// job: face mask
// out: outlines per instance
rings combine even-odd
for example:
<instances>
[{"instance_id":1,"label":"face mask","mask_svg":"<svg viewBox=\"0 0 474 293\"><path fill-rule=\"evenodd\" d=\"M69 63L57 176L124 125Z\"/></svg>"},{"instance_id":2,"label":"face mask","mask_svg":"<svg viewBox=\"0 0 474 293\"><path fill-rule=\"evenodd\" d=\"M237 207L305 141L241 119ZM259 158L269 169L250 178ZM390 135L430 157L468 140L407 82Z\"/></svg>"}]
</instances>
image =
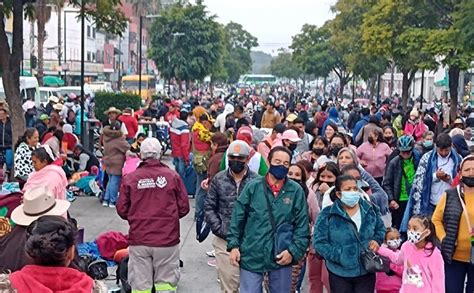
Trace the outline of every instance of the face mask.
<instances>
[{"instance_id":1,"label":"face mask","mask_svg":"<svg viewBox=\"0 0 474 293\"><path fill-rule=\"evenodd\" d=\"M313 148L312 150L315 155L320 156L324 153L324 149L320 148Z\"/></svg>"},{"instance_id":2,"label":"face mask","mask_svg":"<svg viewBox=\"0 0 474 293\"><path fill-rule=\"evenodd\" d=\"M470 187L474 187L474 177L462 177L461 180L461 182L465 184L466 186Z\"/></svg>"},{"instance_id":3,"label":"face mask","mask_svg":"<svg viewBox=\"0 0 474 293\"><path fill-rule=\"evenodd\" d=\"M274 176L277 180L281 180L285 178L287 175L289 168L288 168L283 165L271 165L269 169L269 173Z\"/></svg>"},{"instance_id":4,"label":"face mask","mask_svg":"<svg viewBox=\"0 0 474 293\"><path fill-rule=\"evenodd\" d=\"M423 146L426 148L432 148L433 146L433 141L429 140L430 141L425 141L423 142Z\"/></svg>"},{"instance_id":5,"label":"face mask","mask_svg":"<svg viewBox=\"0 0 474 293\"><path fill-rule=\"evenodd\" d=\"M289 150L293 152L297 147L297 144L290 144L288 147Z\"/></svg>"},{"instance_id":6,"label":"face mask","mask_svg":"<svg viewBox=\"0 0 474 293\"><path fill-rule=\"evenodd\" d=\"M246 163L246 162L239 161L235 160L229 160L228 163L229 167L231 171L237 174L239 174L245 169Z\"/></svg>"},{"instance_id":7,"label":"face mask","mask_svg":"<svg viewBox=\"0 0 474 293\"><path fill-rule=\"evenodd\" d=\"M369 136L368 138L368 142L372 144L375 143L375 139L374 138Z\"/></svg>"},{"instance_id":8,"label":"face mask","mask_svg":"<svg viewBox=\"0 0 474 293\"><path fill-rule=\"evenodd\" d=\"M332 182L320 181L320 185L324 183L328 185L330 187L334 186L335 182Z\"/></svg>"},{"instance_id":9,"label":"face mask","mask_svg":"<svg viewBox=\"0 0 474 293\"><path fill-rule=\"evenodd\" d=\"M387 245L390 249L395 250L399 248L401 244L401 239L396 239L392 240L387 240Z\"/></svg>"},{"instance_id":10,"label":"face mask","mask_svg":"<svg viewBox=\"0 0 474 293\"><path fill-rule=\"evenodd\" d=\"M384 138L387 142L391 142L393 138L393 136L385 136Z\"/></svg>"},{"instance_id":11,"label":"face mask","mask_svg":"<svg viewBox=\"0 0 474 293\"><path fill-rule=\"evenodd\" d=\"M360 192L356 191L342 191L342 195L340 199L346 206L353 207L357 204L360 198Z\"/></svg>"},{"instance_id":12,"label":"face mask","mask_svg":"<svg viewBox=\"0 0 474 293\"><path fill-rule=\"evenodd\" d=\"M331 152L334 157L338 157L336 156L340 153L338 152L343 148L336 147L332 147Z\"/></svg>"},{"instance_id":13,"label":"face mask","mask_svg":"<svg viewBox=\"0 0 474 293\"><path fill-rule=\"evenodd\" d=\"M410 230L408 230L407 233L407 240L412 243L415 244L416 244L423 240L424 237L422 237L423 232L417 232Z\"/></svg>"}]
</instances>

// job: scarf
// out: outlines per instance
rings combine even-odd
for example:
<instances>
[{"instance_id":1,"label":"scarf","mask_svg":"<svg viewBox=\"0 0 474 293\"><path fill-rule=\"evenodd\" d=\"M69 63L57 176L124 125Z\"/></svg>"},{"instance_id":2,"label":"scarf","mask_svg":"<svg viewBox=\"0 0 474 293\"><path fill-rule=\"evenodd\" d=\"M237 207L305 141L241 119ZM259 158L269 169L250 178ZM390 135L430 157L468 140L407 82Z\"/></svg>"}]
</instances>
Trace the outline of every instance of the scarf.
<instances>
[{"instance_id":1,"label":"scarf","mask_svg":"<svg viewBox=\"0 0 474 293\"><path fill-rule=\"evenodd\" d=\"M192 128L192 132L198 131L198 137L200 141L207 143L211 141L212 133L201 123L197 121L196 121L193 126Z\"/></svg>"}]
</instances>

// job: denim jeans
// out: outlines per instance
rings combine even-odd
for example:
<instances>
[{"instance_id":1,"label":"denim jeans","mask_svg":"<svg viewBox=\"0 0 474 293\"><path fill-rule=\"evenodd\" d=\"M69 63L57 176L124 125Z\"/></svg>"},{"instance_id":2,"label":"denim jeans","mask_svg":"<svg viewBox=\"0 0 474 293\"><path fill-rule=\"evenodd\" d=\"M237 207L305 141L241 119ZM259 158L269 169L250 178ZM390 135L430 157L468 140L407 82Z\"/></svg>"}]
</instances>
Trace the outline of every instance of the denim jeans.
<instances>
[{"instance_id":1,"label":"denim jeans","mask_svg":"<svg viewBox=\"0 0 474 293\"><path fill-rule=\"evenodd\" d=\"M108 174L109 178L109 179L103 201L112 204L116 204L121 180L121 176L119 175L114 175Z\"/></svg>"},{"instance_id":2,"label":"denim jeans","mask_svg":"<svg viewBox=\"0 0 474 293\"><path fill-rule=\"evenodd\" d=\"M276 270L268 272L269 277L269 281L270 293L286 293L291 291L292 273L292 266L287 266ZM240 268L240 293L262 293L262 285L264 274L251 272Z\"/></svg>"},{"instance_id":3,"label":"denim jeans","mask_svg":"<svg viewBox=\"0 0 474 293\"><path fill-rule=\"evenodd\" d=\"M183 158L175 158L177 157L173 158L173 164L177 173L178 173L183 180L186 174L186 168L185 163Z\"/></svg>"},{"instance_id":4,"label":"denim jeans","mask_svg":"<svg viewBox=\"0 0 474 293\"><path fill-rule=\"evenodd\" d=\"M195 204L195 219L204 208L204 205L205 199L207 195L207 191L201 188L201 184L203 180L207 179L207 173L196 173L197 177L196 183Z\"/></svg>"}]
</instances>

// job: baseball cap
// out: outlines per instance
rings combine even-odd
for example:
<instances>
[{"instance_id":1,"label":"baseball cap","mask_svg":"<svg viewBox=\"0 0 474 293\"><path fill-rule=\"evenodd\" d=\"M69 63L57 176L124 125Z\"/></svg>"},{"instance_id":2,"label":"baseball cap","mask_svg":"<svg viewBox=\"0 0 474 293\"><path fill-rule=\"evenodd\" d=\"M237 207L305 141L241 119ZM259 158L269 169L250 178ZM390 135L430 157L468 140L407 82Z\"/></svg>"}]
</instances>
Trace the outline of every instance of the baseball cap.
<instances>
[{"instance_id":1,"label":"baseball cap","mask_svg":"<svg viewBox=\"0 0 474 293\"><path fill-rule=\"evenodd\" d=\"M46 114L41 114L39 118L41 121L47 120L51 118Z\"/></svg>"},{"instance_id":2,"label":"baseball cap","mask_svg":"<svg viewBox=\"0 0 474 293\"><path fill-rule=\"evenodd\" d=\"M240 140L234 140L229 146L227 151L227 155L233 157L248 157L250 153L250 148L248 144L244 141Z\"/></svg>"},{"instance_id":3,"label":"baseball cap","mask_svg":"<svg viewBox=\"0 0 474 293\"><path fill-rule=\"evenodd\" d=\"M284 139L289 140L293 142L299 142L301 140L298 135L298 134L295 130L291 129L284 131L281 137L282 142Z\"/></svg>"},{"instance_id":4,"label":"baseball cap","mask_svg":"<svg viewBox=\"0 0 474 293\"><path fill-rule=\"evenodd\" d=\"M295 114L293 113L292 113L287 116L286 121L291 122L292 122L297 118L299 117Z\"/></svg>"},{"instance_id":5,"label":"baseball cap","mask_svg":"<svg viewBox=\"0 0 474 293\"><path fill-rule=\"evenodd\" d=\"M152 137L148 137L150 138L147 138L141 143L140 148L140 152L142 156L149 154L160 154L162 149L160 142L156 138Z\"/></svg>"}]
</instances>

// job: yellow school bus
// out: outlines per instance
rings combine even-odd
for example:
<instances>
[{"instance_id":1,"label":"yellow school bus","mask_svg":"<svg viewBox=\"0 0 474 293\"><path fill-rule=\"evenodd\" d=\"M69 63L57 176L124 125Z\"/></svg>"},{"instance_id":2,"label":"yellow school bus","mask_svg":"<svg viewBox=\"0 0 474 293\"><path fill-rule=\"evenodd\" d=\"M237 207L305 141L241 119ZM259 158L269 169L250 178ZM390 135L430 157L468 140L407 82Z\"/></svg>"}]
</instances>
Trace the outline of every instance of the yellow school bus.
<instances>
[{"instance_id":1,"label":"yellow school bus","mask_svg":"<svg viewBox=\"0 0 474 293\"><path fill-rule=\"evenodd\" d=\"M147 75L141 75L141 99L145 100L151 97L156 94L156 80L153 76ZM133 93L138 95L139 91L139 75L128 75L123 77L122 78L122 92Z\"/></svg>"}]
</instances>

